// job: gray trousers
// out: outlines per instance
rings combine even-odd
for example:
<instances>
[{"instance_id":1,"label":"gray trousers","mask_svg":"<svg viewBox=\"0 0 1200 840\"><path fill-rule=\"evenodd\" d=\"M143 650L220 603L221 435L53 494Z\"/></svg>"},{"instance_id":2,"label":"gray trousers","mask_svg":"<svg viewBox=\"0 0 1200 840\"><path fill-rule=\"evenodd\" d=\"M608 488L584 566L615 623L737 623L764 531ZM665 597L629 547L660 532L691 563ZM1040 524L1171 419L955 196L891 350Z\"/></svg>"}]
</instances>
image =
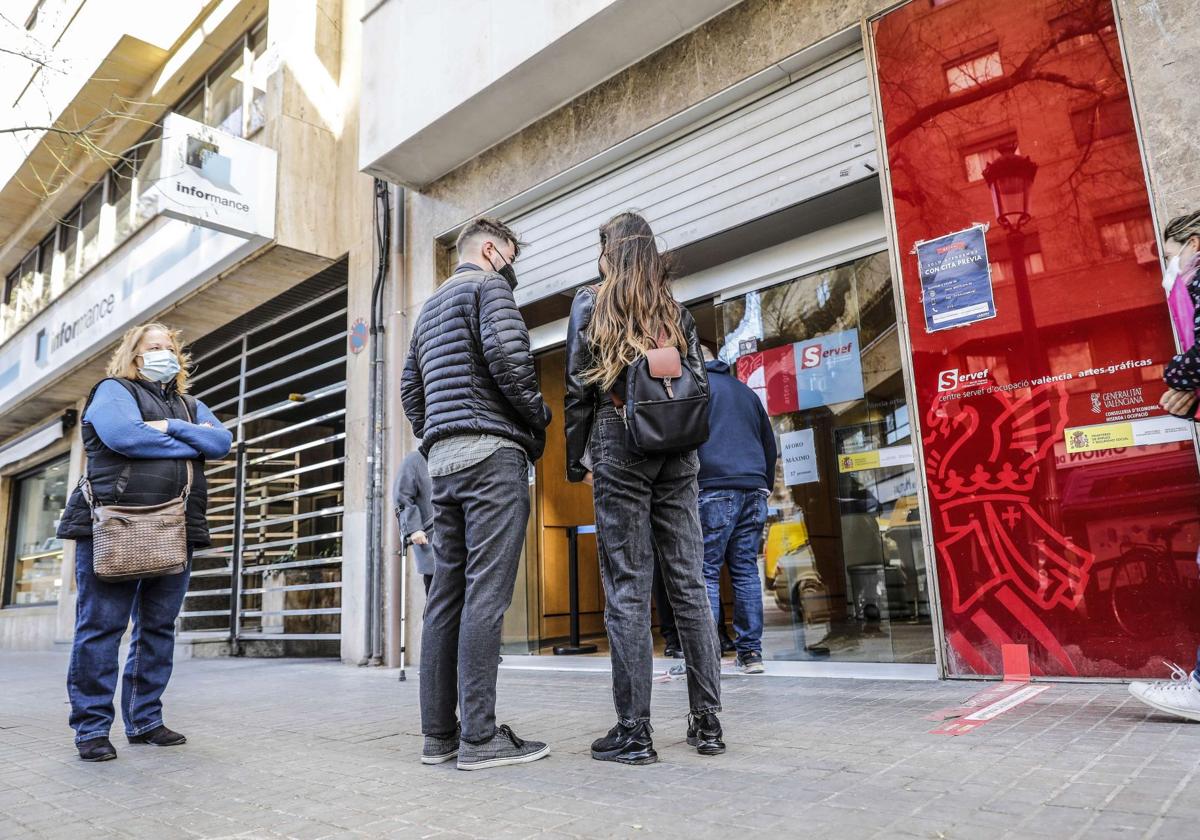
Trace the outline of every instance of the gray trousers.
<instances>
[{"instance_id":1,"label":"gray trousers","mask_svg":"<svg viewBox=\"0 0 1200 840\"><path fill-rule=\"evenodd\" d=\"M530 510L527 457L521 450L502 448L478 464L447 476L433 476L435 570L424 613L420 669L420 694L423 734L445 736L453 733L456 725L455 706L460 709L463 741L483 743L494 735L497 672L503 616L510 604Z\"/></svg>"},{"instance_id":2,"label":"gray trousers","mask_svg":"<svg viewBox=\"0 0 1200 840\"><path fill-rule=\"evenodd\" d=\"M593 464L593 489L601 576L606 596L605 621L610 643L614 703L620 723L630 726L649 719L653 671L653 644L651 632L651 595L656 548L659 554L663 585L672 606L686 662L690 711L698 714L720 711L720 648L705 585L703 569L704 544L698 509L698 459L695 453L651 457L631 449L624 424L614 409L607 405L598 411L589 446Z\"/></svg>"}]
</instances>

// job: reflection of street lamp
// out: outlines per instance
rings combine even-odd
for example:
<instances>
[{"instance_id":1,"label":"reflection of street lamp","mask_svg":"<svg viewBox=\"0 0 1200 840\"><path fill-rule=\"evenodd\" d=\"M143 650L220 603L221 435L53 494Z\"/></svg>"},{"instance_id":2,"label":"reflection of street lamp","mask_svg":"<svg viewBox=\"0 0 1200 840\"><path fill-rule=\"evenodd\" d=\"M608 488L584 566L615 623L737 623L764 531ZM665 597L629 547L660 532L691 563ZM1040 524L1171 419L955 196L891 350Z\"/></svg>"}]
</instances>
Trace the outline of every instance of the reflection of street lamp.
<instances>
[{"instance_id":1,"label":"reflection of street lamp","mask_svg":"<svg viewBox=\"0 0 1200 840\"><path fill-rule=\"evenodd\" d=\"M1030 193L1039 166L1028 157L1016 153L1016 143L1009 142L1000 147L1001 155L984 167L983 176L991 192L997 219L1006 230L1022 337L1028 360L1027 370L1031 381L1048 375L1048 360L1043 348L1031 298L1028 275L1025 264L1025 235L1022 228L1030 219ZM1048 520L1058 531L1062 527L1056 475L1055 453L1052 447L1049 461L1041 472L1045 479L1044 508Z\"/></svg>"},{"instance_id":2,"label":"reflection of street lamp","mask_svg":"<svg viewBox=\"0 0 1200 840\"><path fill-rule=\"evenodd\" d=\"M982 174L990 189L997 218L1006 231L1022 333L1031 359L1028 368L1031 379L1047 375L1047 359L1042 350L1039 331L1032 305L1025 262L1024 234L1022 228L1030 219L1030 193L1038 168L1030 158L1016 153L1014 143L1006 143L1000 149L1001 155L986 166Z\"/></svg>"},{"instance_id":3,"label":"reflection of street lamp","mask_svg":"<svg viewBox=\"0 0 1200 840\"><path fill-rule=\"evenodd\" d=\"M1030 192L1038 167L1030 158L1015 153L1016 144L1009 142L1000 147L1001 155L986 166L982 174L991 191L996 215L1003 226L1011 232L1018 231L1029 220Z\"/></svg>"}]
</instances>

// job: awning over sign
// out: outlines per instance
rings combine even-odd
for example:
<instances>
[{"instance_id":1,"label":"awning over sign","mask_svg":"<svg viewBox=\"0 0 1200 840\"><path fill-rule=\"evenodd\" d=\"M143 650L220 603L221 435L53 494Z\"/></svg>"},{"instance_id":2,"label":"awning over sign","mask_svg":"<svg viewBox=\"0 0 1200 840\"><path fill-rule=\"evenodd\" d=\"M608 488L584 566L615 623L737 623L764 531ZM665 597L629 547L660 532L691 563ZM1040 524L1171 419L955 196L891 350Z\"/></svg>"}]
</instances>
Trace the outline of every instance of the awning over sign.
<instances>
[{"instance_id":1,"label":"awning over sign","mask_svg":"<svg viewBox=\"0 0 1200 840\"><path fill-rule=\"evenodd\" d=\"M49 446L63 437L65 431L74 424L75 412L72 411L23 435L0 447L0 469L10 464L21 460Z\"/></svg>"}]
</instances>

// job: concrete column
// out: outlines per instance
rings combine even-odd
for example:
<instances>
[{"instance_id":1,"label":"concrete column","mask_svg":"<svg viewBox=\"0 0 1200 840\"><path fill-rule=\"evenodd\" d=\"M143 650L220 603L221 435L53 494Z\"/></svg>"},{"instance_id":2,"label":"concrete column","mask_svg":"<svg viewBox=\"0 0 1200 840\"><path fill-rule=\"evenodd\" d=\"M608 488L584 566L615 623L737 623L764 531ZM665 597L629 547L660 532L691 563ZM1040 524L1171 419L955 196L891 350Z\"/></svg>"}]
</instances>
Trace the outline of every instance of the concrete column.
<instances>
[{"instance_id":1,"label":"concrete column","mask_svg":"<svg viewBox=\"0 0 1200 840\"><path fill-rule=\"evenodd\" d=\"M1197 79L1195 45L1200 37L1200 20L1194 0L1116 0L1132 86L1132 92L1149 167L1152 197L1160 228L1172 217L1181 213L1200 209L1200 145L1197 141L1197 127L1200 123L1200 99L1195 94Z\"/></svg>"}]
</instances>

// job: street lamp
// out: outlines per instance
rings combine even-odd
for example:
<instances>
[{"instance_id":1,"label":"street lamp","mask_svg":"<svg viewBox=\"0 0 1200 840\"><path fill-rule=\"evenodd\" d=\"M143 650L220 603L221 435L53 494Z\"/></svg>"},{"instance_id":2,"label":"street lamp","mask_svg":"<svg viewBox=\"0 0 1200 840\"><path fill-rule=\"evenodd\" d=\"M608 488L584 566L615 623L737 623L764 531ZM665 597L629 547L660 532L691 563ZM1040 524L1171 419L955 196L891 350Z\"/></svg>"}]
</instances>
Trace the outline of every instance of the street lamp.
<instances>
[{"instance_id":1,"label":"street lamp","mask_svg":"<svg viewBox=\"0 0 1200 840\"><path fill-rule=\"evenodd\" d=\"M1007 231L1019 231L1024 224L1030 220L1030 192L1039 166L1028 157L1016 153L1016 143L1010 142L1000 146L1001 155L986 166L983 172L983 176L991 191L996 217Z\"/></svg>"},{"instance_id":2,"label":"street lamp","mask_svg":"<svg viewBox=\"0 0 1200 840\"><path fill-rule=\"evenodd\" d=\"M1025 347L1032 389L1033 383L1049 375L1048 359L1044 351L1032 303L1028 275L1025 264L1025 234L1021 228L1030 220L1030 194L1039 166L1028 157L1016 153L1016 143L1010 142L1000 146L1001 155L984 167L983 176L990 190L997 219L1006 231L1010 259L1012 263L1022 340L1019 345ZM1054 452L1051 448L1049 461L1041 472L1044 478L1043 507L1047 520L1057 529L1061 530L1061 512Z\"/></svg>"},{"instance_id":3,"label":"street lamp","mask_svg":"<svg viewBox=\"0 0 1200 840\"><path fill-rule=\"evenodd\" d=\"M1039 332L1032 305L1026 268L1023 226L1030 220L1030 191L1039 166L1029 158L1016 153L1016 144L1009 142L1000 147L1001 155L984 167L983 176L991 192L997 219L1006 231L1022 334L1029 353L1029 372L1032 378L1047 376L1047 359L1042 350Z\"/></svg>"}]
</instances>

